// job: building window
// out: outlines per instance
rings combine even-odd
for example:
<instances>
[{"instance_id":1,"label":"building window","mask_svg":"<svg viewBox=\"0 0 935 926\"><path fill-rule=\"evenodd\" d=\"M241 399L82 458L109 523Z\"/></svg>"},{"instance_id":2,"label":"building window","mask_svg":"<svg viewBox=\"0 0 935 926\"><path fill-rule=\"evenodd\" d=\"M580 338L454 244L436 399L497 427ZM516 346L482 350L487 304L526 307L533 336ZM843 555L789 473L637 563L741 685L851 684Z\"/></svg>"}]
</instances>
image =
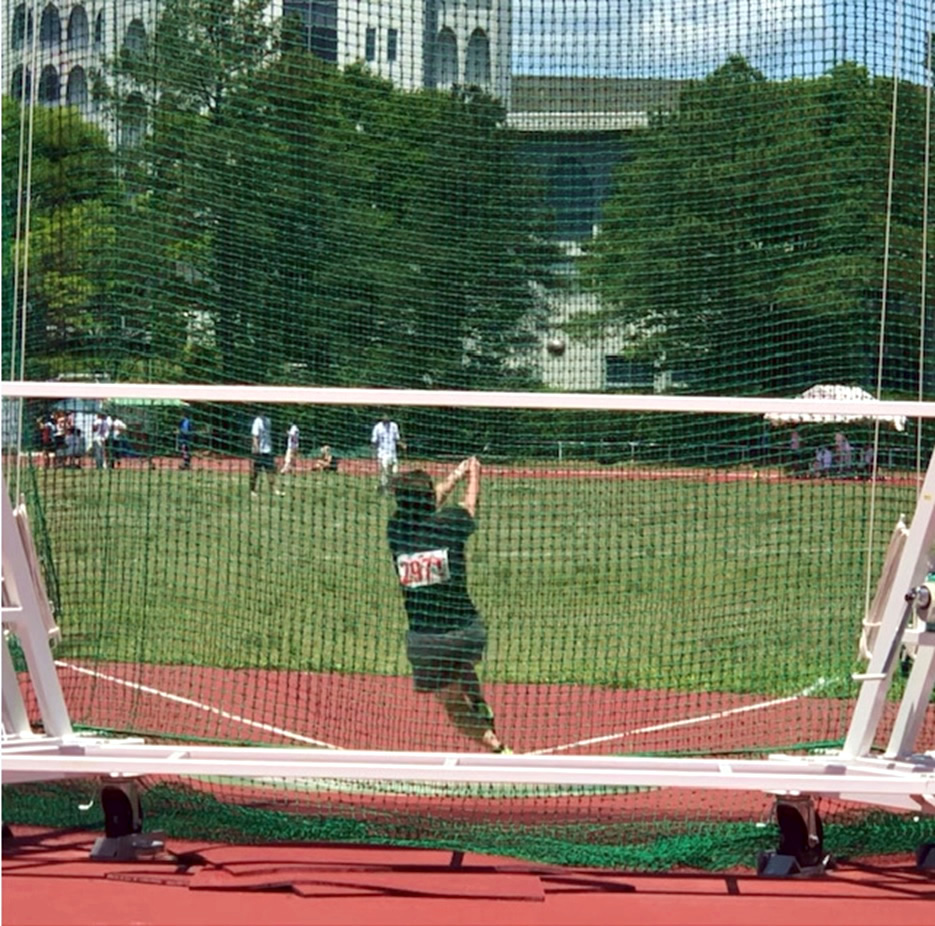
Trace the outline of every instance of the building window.
<instances>
[{"instance_id":1,"label":"building window","mask_svg":"<svg viewBox=\"0 0 935 926\"><path fill-rule=\"evenodd\" d=\"M83 110L87 108L89 95L86 76L83 67L77 66L71 69L66 87L66 101L68 105L76 107Z\"/></svg>"},{"instance_id":2,"label":"building window","mask_svg":"<svg viewBox=\"0 0 935 926\"><path fill-rule=\"evenodd\" d=\"M439 88L449 88L458 81L458 52L456 36L450 28L445 27L438 34L436 44L436 73Z\"/></svg>"},{"instance_id":3,"label":"building window","mask_svg":"<svg viewBox=\"0 0 935 926\"><path fill-rule=\"evenodd\" d=\"M139 145L143 140L145 134L147 111L145 101L140 93L134 92L126 98L121 114L120 137L121 144L131 147Z\"/></svg>"},{"instance_id":4,"label":"building window","mask_svg":"<svg viewBox=\"0 0 935 926\"><path fill-rule=\"evenodd\" d=\"M147 38L145 26L140 19L134 19L129 24L125 33L123 44L124 51L133 57L140 57L146 52Z\"/></svg>"},{"instance_id":5,"label":"building window","mask_svg":"<svg viewBox=\"0 0 935 926\"><path fill-rule=\"evenodd\" d=\"M68 21L67 37L69 50L81 50L87 47L89 39L89 28L87 15L83 6L76 6L72 11Z\"/></svg>"},{"instance_id":6,"label":"building window","mask_svg":"<svg viewBox=\"0 0 935 926\"><path fill-rule=\"evenodd\" d=\"M394 28L389 28L387 35L387 59L389 62L393 62L397 60L398 47L398 30Z\"/></svg>"},{"instance_id":7,"label":"building window","mask_svg":"<svg viewBox=\"0 0 935 926\"><path fill-rule=\"evenodd\" d=\"M299 33L295 38L301 40L301 47L326 61L338 62L337 0L283 0L283 16L297 18Z\"/></svg>"},{"instance_id":8,"label":"building window","mask_svg":"<svg viewBox=\"0 0 935 926\"><path fill-rule=\"evenodd\" d=\"M50 105L55 105L59 103L60 99L60 81L58 73L55 67L51 65L47 65L41 73L38 91L38 97L41 102Z\"/></svg>"},{"instance_id":9,"label":"building window","mask_svg":"<svg viewBox=\"0 0 935 926\"><path fill-rule=\"evenodd\" d=\"M16 9L14 13L11 43L14 49L19 49L26 45L30 45L32 41L33 25L33 15L31 10L27 13L25 4L20 4Z\"/></svg>"},{"instance_id":10,"label":"building window","mask_svg":"<svg viewBox=\"0 0 935 926\"><path fill-rule=\"evenodd\" d=\"M587 166L577 157L567 155L559 157L552 166L549 174L548 199L555 216L555 235L559 241L584 241L593 237L593 227L599 213L593 181L589 175Z\"/></svg>"},{"instance_id":11,"label":"building window","mask_svg":"<svg viewBox=\"0 0 935 926\"><path fill-rule=\"evenodd\" d=\"M40 44L42 48L57 48L61 42L61 25L60 16L57 8L53 4L49 4L44 8L40 21Z\"/></svg>"},{"instance_id":12,"label":"building window","mask_svg":"<svg viewBox=\"0 0 935 926\"><path fill-rule=\"evenodd\" d=\"M621 355L605 355L605 384L607 388L647 390L652 391L654 386L655 371L652 363L635 361Z\"/></svg>"},{"instance_id":13,"label":"building window","mask_svg":"<svg viewBox=\"0 0 935 926\"><path fill-rule=\"evenodd\" d=\"M467 48L465 60L465 84L484 87L490 83L490 60L489 41L482 29L475 29L471 36Z\"/></svg>"},{"instance_id":14,"label":"building window","mask_svg":"<svg viewBox=\"0 0 935 926\"><path fill-rule=\"evenodd\" d=\"M31 76L28 69L24 69L22 65L18 65L14 70L10 90L11 97L17 100L22 100L29 101L31 98Z\"/></svg>"},{"instance_id":15,"label":"building window","mask_svg":"<svg viewBox=\"0 0 935 926\"><path fill-rule=\"evenodd\" d=\"M365 45L365 61L374 61L376 57L376 29L372 27L368 27L366 30Z\"/></svg>"}]
</instances>

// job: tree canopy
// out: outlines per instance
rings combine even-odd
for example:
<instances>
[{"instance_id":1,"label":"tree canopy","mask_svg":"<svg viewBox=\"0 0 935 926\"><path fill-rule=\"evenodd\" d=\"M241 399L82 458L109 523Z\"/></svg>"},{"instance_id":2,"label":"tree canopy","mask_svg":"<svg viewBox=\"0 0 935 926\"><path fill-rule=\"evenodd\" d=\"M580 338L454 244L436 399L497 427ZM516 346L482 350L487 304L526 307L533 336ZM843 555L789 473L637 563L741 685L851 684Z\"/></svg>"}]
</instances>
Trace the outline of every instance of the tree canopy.
<instances>
[{"instance_id":1,"label":"tree canopy","mask_svg":"<svg viewBox=\"0 0 935 926\"><path fill-rule=\"evenodd\" d=\"M13 351L21 341L24 325L29 346L27 375L38 379L81 368L88 353L96 353L95 339L100 336L111 282L107 260L115 239L114 216L118 201L118 186L113 169L113 159L105 133L82 119L76 111L36 107L27 121L18 102L3 98L3 178L4 278L4 370L14 361ZM20 144L28 132L32 151ZM22 233L28 217L31 232L28 238ZM28 299L22 299L24 278L27 284Z\"/></svg>"},{"instance_id":2,"label":"tree canopy","mask_svg":"<svg viewBox=\"0 0 935 926\"><path fill-rule=\"evenodd\" d=\"M875 384L882 294L892 83L845 62L816 80L769 81L737 56L709 76L685 88L676 112L659 115L649 130L636 141L635 156L619 167L600 233L585 270L602 296L603 310L590 324L628 326L635 333L632 356L679 374L693 391L792 393L822 380ZM922 257L923 93L919 86L900 84L893 177L898 190L892 199L890 268L887 293L888 331L883 377L885 388L911 390L918 384L908 356L917 355Z\"/></svg>"}]
</instances>

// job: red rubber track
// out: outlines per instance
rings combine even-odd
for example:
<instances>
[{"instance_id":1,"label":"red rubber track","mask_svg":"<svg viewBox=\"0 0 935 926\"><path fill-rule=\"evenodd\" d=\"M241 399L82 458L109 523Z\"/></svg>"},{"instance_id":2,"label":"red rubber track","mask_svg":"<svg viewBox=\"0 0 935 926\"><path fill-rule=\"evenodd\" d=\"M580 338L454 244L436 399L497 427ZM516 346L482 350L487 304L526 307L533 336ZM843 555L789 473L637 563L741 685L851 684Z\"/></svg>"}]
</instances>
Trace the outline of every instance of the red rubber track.
<instances>
[{"instance_id":1,"label":"red rubber track","mask_svg":"<svg viewBox=\"0 0 935 926\"><path fill-rule=\"evenodd\" d=\"M306 926L310 923L363 926L407 926L496 923L524 926L636 924L683 926L705 924L779 926L877 926L891 922L927 924L935 918L935 876L916 869L909 856L844 863L822 877L807 879L763 879L746 872L709 873L688 871L652 874L547 866L467 853L462 858L442 850L315 845L239 846L169 840L160 856L133 862L100 862L88 860L95 834L20 828L4 846L2 916L4 926L125 926L129 924Z\"/></svg>"}]
</instances>

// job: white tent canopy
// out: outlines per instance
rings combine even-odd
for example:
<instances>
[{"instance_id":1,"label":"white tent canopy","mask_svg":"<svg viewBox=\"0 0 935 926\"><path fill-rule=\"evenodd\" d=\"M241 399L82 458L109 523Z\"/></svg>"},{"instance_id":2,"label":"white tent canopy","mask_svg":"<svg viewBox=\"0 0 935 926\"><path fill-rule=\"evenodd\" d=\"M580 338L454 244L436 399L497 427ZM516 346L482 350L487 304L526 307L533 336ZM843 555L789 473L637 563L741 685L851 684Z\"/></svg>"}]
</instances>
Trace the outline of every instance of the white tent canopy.
<instances>
[{"instance_id":1,"label":"white tent canopy","mask_svg":"<svg viewBox=\"0 0 935 926\"><path fill-rule=\"evenodd\" d=\"M765 419L775 425L810 423L843 423L866 420L871 417L858 414L847 414L831 412L776 412L765 414ZM844 401L876 401L875 397L865 390L857 386L819 384L808 389L796 398L810 401L823 400L831 402ZM880 416L879 420L892 426L898 431L903 431L906 426L906 416Z\"/></svg>"}]
</instances>

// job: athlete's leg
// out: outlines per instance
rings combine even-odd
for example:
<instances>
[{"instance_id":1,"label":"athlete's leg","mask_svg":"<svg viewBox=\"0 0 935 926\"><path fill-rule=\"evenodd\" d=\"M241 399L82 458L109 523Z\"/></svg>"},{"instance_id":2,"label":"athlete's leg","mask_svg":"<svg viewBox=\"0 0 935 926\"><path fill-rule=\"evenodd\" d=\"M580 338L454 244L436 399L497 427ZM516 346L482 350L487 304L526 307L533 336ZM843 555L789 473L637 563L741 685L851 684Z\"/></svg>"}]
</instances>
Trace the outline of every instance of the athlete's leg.
<instances>
[{"instance_id":1,"label":"athlete's leg","mask_svg":"<svg viewBox=\"0 0 935 926\"><path fill-rule=\"evenodd\" d=\"M492 714L482 697L477 701L459 680L437 690L435 694L442 704L451 721L460 732L494 752L503 752L505 747L492 727Z\"/></svg>"},{"instance_id":2,"label":"athlete's leg","mask_svg":"<svg viewBox=\"0 0 935 926\"><path fill-rule=\"evenodd\" d=\"M259 457L255 454L252 459L252 463L250 479L250 489L252 495L256 496L256 492L260 469Z\"/></svg>"}]
</instances>

